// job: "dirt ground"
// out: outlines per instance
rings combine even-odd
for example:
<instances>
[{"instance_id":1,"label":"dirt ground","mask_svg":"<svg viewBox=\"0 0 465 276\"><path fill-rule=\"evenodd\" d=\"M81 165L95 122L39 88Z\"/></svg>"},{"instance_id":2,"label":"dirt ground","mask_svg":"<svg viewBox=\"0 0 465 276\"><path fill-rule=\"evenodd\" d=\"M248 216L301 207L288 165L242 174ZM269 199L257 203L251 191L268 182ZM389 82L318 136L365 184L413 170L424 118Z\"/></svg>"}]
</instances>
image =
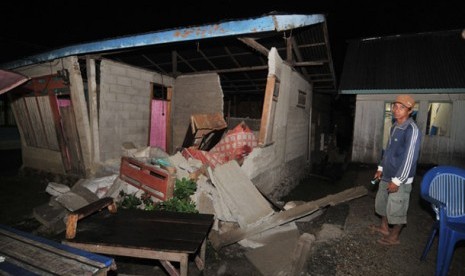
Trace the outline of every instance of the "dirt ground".
<instances>
[{"instance_id":1,"label":"dirt ground","mask_svg":"<svg viewBox=\"0 0 465 276\"><path fill-rule=\"evenodd\" d=\"M375 167L361 164L350 164L339 179L331 179L332 171L331 167L327 176L311 175L282 200L300 200L309 201L359 185L363 185L369 189L368 195L336 206L326 208L321 216L309 222L299 222L297 225L301 233L305 232L315 234L319 232L324 224L332 224L341 228L343 234L338 238L323 242L317 240L312 246L311 254L308 260L305 275L434 275L437 241L433 245L426 261L420 263L419 259L429 234L433 219L430 207L420 199L419 192L421 177L428 168L420 168L415 182L410 204L408 225L404 229L401 235L401 245L385 246L375 243L379 236L369 232L368 226L379 222L379 218L375 215L373 210L376 188L369 184ZM0 177L0 223L52 239L60 240L58 236L48 236L42 227L32 216L32 209L48 201L50 197L45 191L48 182L58 180L49 175L36 175L26 170L17 175L13 168L3 166ZM211 246L207 246L206 269L200 273L191 261L188 275L262 275L247 258L246 254L250 249L235 243L216 252ZM118 269L118 275L168 275L159 265L149 260L145 260L115 257ZM449 275L465 275L465 248L462 243L455 251L454 259L449 271Z\"/></svg>"}]
</instances>

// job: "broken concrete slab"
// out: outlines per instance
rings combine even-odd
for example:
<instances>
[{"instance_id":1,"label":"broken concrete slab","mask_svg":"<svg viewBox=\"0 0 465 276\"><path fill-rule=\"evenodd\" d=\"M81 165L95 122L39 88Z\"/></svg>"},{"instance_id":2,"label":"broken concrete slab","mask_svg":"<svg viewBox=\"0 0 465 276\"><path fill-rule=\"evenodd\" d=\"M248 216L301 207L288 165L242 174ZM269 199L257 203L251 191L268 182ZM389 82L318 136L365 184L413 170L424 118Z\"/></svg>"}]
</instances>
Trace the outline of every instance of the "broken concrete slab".
<instances>
[{"instance_id":1,"label":"broken concrete slab","mask_svg":"<svg viewBox=\"0 0 465 276\"><path fill-rule=\"evenodd\" d=\"M291 258L295 247L298 241L300 234L297 228L291 230L279 233L268 237L268 242L263 246L250 251L246 253L247 259L264 275L276 275L285 268L290 266L292 260Z\"/></svg>"},{"instance_id":2,"label":"broken concrete slab","mask_svg":"<svg viewBox=\"0 0 465 276\"><path fill-rule=\"evenodd\" d=\"M367 195L368 192L366 188L362 186L356 186L358 187L351 188L336 194L326 196L320 199L299 205L294 208L284 211L278 212L262 220L260 224L253 225L246 228L240 228L221 234L212 230L209 236L212 246L217 250L224 246L234 243L245 238L262 232L272 228L295 220L313 213L319 209L329 205L332 206L363 196Z\"/></svg>"},{"instance_id":3,"label":"broken concrete slab","mask_svg":"<svg viewBox=\"0 0 465 276\"><path fill-rule=\"evenodd\" d=\"M57 201L65 208L69 211L74 211L78 209L87 205L94 201L88 201L83 197L76 193L72 192L68 192L55 198L56 202ZM99 199L95 195L96 199L97 201Z\"/></svg>"},{"instance_id":4,"label":"broken concrete slab","mask_svg":"<svg viewBox=\"0 0 465 276\"><path fill-rule=\"evenodd\" d=\"M46 188L46 192L51 195L54 196L58 196L70 191L70 187L66 185L54 182L49 182Z\"/></svg>"},{"instance_id":5,"label":"broken concrete slab","mask_svg":"<svg viewBox=\"0 0 465 276\"><path fill-rule=\"evenodd\" d=\"M225 203L221 198L219 194L217 189L211 184L205 176L201 176L197 181L197 190L191 198L195 202L199 212L204 213L202 212L209 213L213 212L216 220L220 220L226 222L236 222L236 221L227 205Z\"/></svg>"},{"instance_id":6,"label":"broken concrete slab","mask_svg":"<svg viewBox=\"0 0 465 276\"><path fill-rule=\"evenodd\" d=\"M192 158L185 158L179 151L177 153L169 157L168 160L172 166L176 168L177 179L181 179L183 178L197 180L202 174L205 175L206 171L206 166L200 160Z\"/></svg>"},{"instance_id":7,"label":"broken concrete slab","mask_svg":"<svg viewBox=\"0 0 465 276\"><path fill-rule=\"evenodd\" d=\"M41 205L33 208L33 214L34 218L47 228L54 233L60 233L64 231L66 227L64 220L69 212L65 208L61 206L53 206L48 203Z\"/></svg>"},{"instance_id":8,"label":"broken concrete slab","mask_svg":"<svg viewBox=\"0 0 465 276\"><path fill-rule=\"evenodd\" d=\"M294 249L290 266L284 268L282 272L278 273L279 276L296 276L301 275L305 270L308 258L311 252L311 247L314 241L315 241L315 237L311 234L307 233L303 233L300 237Z\"/></svg>"},{"instance_id":9,"label":"broken concrete slab","mask_svg":"<svg viewBox=\"0 0 465 276\"><path fill-rule=\"evenodd\" d=\"M287 224L281 225L277 227L269 229L256 235L249 237L238 242L241 245L245 247L258 248L274 242L286 239L291 235L295 234L297 239L299 235L299 230L297 225L293 222Z\"/></svg>"},{"instance_id":10,"label":"broken concrete slab","mask_svg":"<svg viewBox=\"0 0 465 276\"><path fill-rule=\"evenodd\" d=\"M299 234L299 231L295 231L294 233L288 232L288 235L282 236L283 237L276 236L275 240L269 243L263 247L246 253L246 256L249 260L263 275L280 276L294 276L303 275L311 251L312 245L315 240L315 236L308 233Z\"/></svg>"},{"instance_id":11,"label":"broken concrete slab","mask_svg":"<svg viewBox=\"0 0 465 276\"><path fill-rule=\"evenodd\" d=\"M215 196L216 191L212 185L208 182L206 177L202 175L196 182L197 188L195 192L191 197L196 206L197 210L201 213L212 214L216 215L214 198L218 198L218 195Z\"/></svg>"},{"instance_id":12,"label":"broken concrete slab","mask_svg":"<svg viewBox=\"0 0 465 276\"><path fill-rule=\"evenodd\" d=\"M241 228L246 228L253 224L259 224L259 221L273 214L274 210L268 202L262 195L238 164L236 160L232 160L224 164L218 166L210 174L210 178L217 189L221 197L229 208L233 216L235 217Z\"/></svg>"},{"instance_id":13,"label":"broken concrete slab","mask_svg":"<svg viewBox=\"0 0 465 276\"><path fill-rule=\"evenodd\" d=\"M189 177L189 172L182 168L186 167L187 166L183 164L186 164L188 161L179 151L175 153L177 154L172 155L169 157L169 161L176 169L177 179L181 179L184 178L188 179Z\"/></svg>"},{"instance_id":14,"label":"broken concrete slab","mask_svg":"<svg viewBox=\"0 0 465 276\"><path fill-rule=\"evenodd\" d=\"M90 180L85 179L81 179L75 183L71 189L70 193L71 192L77 195L78 195L82 198L87 202L87 204L95 201L99 199L99 197L93 192L86 187L85 188L86 183Z\"/></svg>"},{"instance_id":15,"label":"broken concrete slab","mask_svg":"<svg viewBox=\"0 0 465 276\"><path fill-rule=\"evenodd\" d=\"M115 199L118 197L120 192L123 191L127 193L128 189L127 188L128 184L124 181L118 177L116 177L113 183L106 192L104 196L105 197L111 197Z\"/></svg>"},{"instance_id":16,"label":"broken concrete slab","mask_svg":"<svg viewBox=\"0 0 465 276\"><path fill-rule=\"evenodd\" d=\"M110 188L113 184L115 180L118 176L117 174L114 174L103 177L88 179L79 182L79 185L85 188L86 188L94 194L97 195L98 198L102 198ZM74 192L76 187L77 189L76 184L72 187Z\"/></svg>"}]
</instances>

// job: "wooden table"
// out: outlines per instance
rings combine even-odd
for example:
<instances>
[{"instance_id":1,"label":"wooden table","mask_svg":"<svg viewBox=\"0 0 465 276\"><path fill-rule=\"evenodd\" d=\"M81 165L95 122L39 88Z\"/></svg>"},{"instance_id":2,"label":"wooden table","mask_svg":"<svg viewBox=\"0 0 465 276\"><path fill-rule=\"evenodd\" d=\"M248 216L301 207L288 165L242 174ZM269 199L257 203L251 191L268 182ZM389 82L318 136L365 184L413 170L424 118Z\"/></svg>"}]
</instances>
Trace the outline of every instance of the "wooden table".
<instances>
[{"instance_id":1,"label":"wooden table","mask_svg":"<svg viewBox=\"0 0 465 276\"><path fill-rule=\"evenodd\" d=\"M3 225L0 225L0 275L75 275L79 276L84 275L106 275L110 269L115 269L113 259L108 257L99 255L68 246Z\"/></svg>"},{"instance_id":2,"label":"wooden table","mask_svg":"<svg viewBox=\"0 0 465 276\"><path fill-rule=\"evenodd\" d=\"M115 213L111 213L106 209L79 221L75 238L63 240L62 243L78 248L97 253L159 260L170 275L187 275L189 256L192 255L199 270L203 270L205 261L206 239L213 222L213 215L184 213L161 211L147 211L136 209L120 209ZM179 269L175 266L172 262L179 262Z\"/></svg>"}]
</instances>

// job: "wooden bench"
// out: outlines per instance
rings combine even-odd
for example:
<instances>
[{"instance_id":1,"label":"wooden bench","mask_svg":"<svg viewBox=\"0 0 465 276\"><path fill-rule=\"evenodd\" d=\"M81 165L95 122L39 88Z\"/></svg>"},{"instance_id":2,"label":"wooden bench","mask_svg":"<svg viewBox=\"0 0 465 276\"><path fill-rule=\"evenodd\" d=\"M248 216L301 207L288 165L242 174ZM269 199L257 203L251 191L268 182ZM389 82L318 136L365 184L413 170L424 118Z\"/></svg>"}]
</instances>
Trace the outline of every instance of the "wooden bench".
<instances>
[{"instance_id":1,"label":"wooden bench","mask_svg":"<svg viewBox=\"0 0 465 276\"><path fill-rule=\"evenodd\" d=\"M85 275L107 275L108 270L115 270L116 268L113 258L111 258L78 249L25 232L15 229L5 225L0 225L0 275L74 275L78 276Z\"/></svg>"},{"instance_id":2,"label":"wooden bench","mask_svg":"<svg viewBox=\"0 0 465 276\"><path fill-rule=\"evenodd\" d=\"M66 226L66 239L71 239L75 237L77 225L78 221L92 214L101 210L106 207L112 213L116 213L117 207L112 197L106 197L89 204L69 214L67 219Z\"/></svg>"},{"instance_id":3,"label":"wooden bench","mask_svg":"<svg viewBox=\"0 0 465 276\"><path fill-rule=\"evenodd\" d=\"M159 260L170 275L178 275L187 276L189 255L192 255L199 270L203 270L205 262L206 240L210 229L213 223L213 215L207 214L199 214L159 211L148 211L136 209L119 209L116 213L110 208L96 213L83 209L88 213L94 213L88 217L80 216L78 209L76 216L82 218L79 222L79 227L75 228L75 235L61 242L70 246L97 253L112 255ZM175 264L171 262L179 262L179 269ZM102 205L96 204L94 206L100 207Z\"/></svg>"}]
</instances>

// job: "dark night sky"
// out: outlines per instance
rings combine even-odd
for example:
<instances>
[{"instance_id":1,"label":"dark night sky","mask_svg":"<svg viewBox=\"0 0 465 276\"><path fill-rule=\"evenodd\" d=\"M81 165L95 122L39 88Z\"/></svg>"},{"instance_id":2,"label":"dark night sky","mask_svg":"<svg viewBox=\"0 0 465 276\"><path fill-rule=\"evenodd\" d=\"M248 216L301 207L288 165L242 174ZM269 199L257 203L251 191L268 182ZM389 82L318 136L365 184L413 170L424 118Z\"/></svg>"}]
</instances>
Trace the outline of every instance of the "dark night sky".
<instances>
[{"instance_id":1,"label":"dark night sky","mask_svg":"<svg viewBox=\"0 0 465 276\"><path fill-rule=\"evenodd\" d=\"M188 1L184 4L179 1L167 1L163 4L159 1L125 1L123 5L113 1L66 1L61 1L32 1L28 3L21 1L2 2L2 15L0 19L3 27L0 33L0 63L33 54L72 44L132 34L149 32L165 29L213 23L230 19L237 19L260 16L274 11L278 12L308 14L321 13L327 16L328 28L333 58L336 67L343 62L347 40L368 37L465 28L465 1L406 1L339 1L323 0L293 1L289 0L258 2L236 0L198 1Z\"/></svg>"}]
</instances>

